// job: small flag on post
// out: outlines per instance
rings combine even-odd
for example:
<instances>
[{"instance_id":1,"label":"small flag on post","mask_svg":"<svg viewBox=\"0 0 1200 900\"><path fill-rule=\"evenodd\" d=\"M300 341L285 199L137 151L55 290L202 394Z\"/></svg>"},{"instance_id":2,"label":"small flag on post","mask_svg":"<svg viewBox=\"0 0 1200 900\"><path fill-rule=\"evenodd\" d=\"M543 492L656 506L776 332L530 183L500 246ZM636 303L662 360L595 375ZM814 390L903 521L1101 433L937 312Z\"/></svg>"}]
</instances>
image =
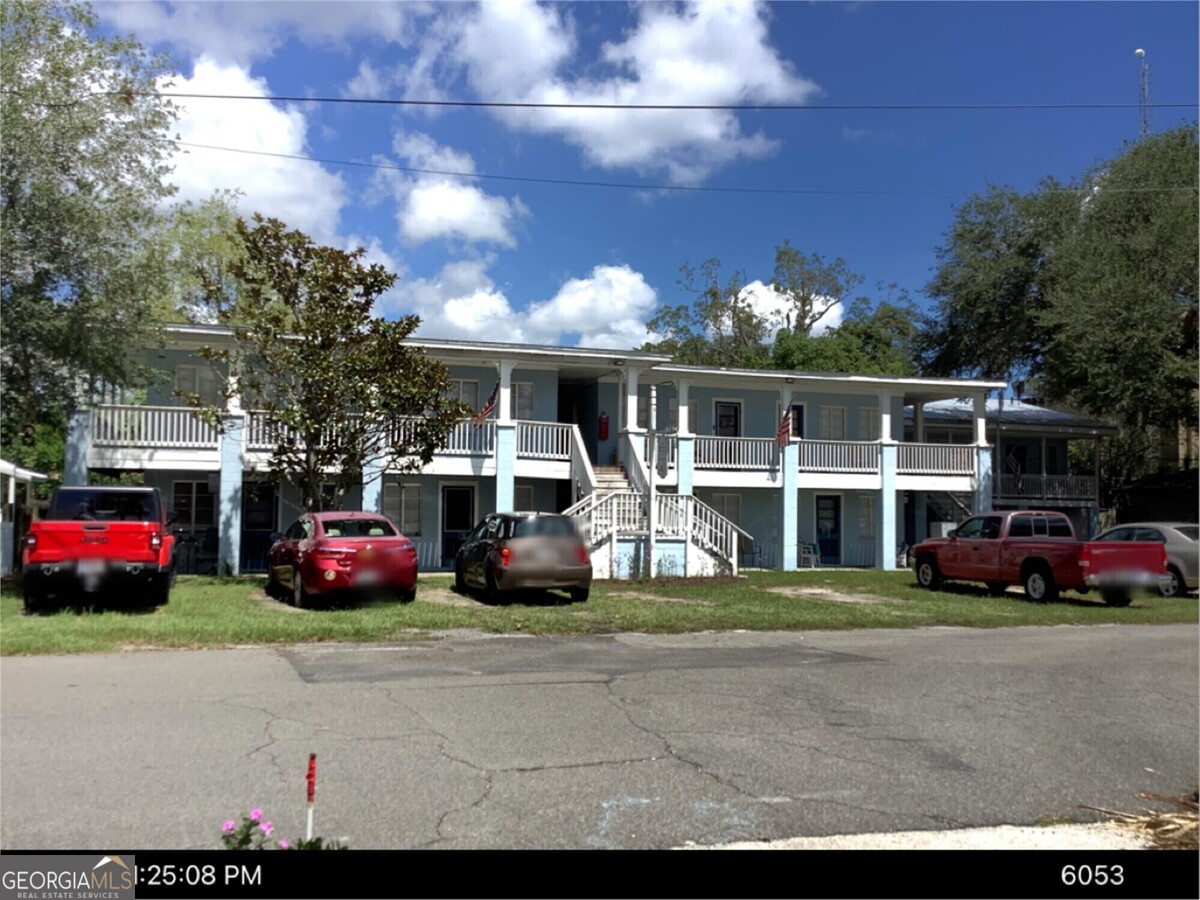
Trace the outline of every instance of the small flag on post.
<instances>
[{"instance_id":1,"label":"small flag on post","mask_svg":"<svg viewBox=\"0 0 1200 900\"><path fill-rule=\"evenodd\" d=\"M313 835L314 804L315 794L316 768L316 753L311 753L309 759L306 777L307 789L307 815L306 840L311 842Z\"/></svg>"},{"instance_id":2,"label":"small flag on post","mask_svg":"<svg viewBox=\"0 0 1200 900\"><path fill-rule=\"evenodd\" d=\"M472 417L477 426L490 416L496 407L499 387L498 381L484 404L477 413Z\"/></svg>"},{"instance_id":3,"label":"small flag on post","mask_svg":"<svg viewBox=\"0 0 1200 900\"><path fill-rule=\"evenodd\" d=\"M777 432L777 444L782 449L786 447L790 442L791 436L791 411L789 408L784 414L780 422Z\"/></svg>"}]
</instances>

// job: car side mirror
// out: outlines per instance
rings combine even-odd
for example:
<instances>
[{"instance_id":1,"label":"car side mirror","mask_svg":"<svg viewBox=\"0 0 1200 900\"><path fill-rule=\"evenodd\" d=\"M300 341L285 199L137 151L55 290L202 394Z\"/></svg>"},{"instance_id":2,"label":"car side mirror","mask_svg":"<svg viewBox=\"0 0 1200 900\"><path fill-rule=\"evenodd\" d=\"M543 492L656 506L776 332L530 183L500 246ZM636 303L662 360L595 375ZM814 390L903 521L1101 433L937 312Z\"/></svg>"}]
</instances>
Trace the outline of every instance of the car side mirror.
<instances>
[{"instance_id":1,"label":"car side mirror","mask_svg":"<svg viewBox=\"0 0 1200 900\"><path fill-rule=\"evenodd\" d=\"M952 529L947 535L949 539L954 540L958 538L958 529Z\"/></svg>"},{"instance_id":2,"label":"car side mirror","mask_svg":"<svg viewBox=\"0 0 1200 900\"><path fill-rule=\"evenodd\" d=\"M278 542L284 538L282 532L275 531L270 534L270 539L272 543Z\"/></svg>"}]
</instances>

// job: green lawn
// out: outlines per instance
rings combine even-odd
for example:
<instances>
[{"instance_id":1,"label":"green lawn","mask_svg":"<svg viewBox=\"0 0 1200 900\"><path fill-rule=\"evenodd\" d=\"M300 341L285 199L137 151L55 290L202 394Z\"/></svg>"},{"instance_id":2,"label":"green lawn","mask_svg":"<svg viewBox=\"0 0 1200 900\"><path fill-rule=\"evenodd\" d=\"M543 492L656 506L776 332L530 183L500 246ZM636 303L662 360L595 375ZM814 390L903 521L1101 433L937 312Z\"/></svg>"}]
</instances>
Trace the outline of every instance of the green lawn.
<instances>
[{"instance_id":1,"label":"green lawn","mask_svg":"<svg viewBox=\"0 0 1200 900\"><path fill-rule=\"evenodd\" d=\"M387 641L421 639L440 629L467 628L489 632L580 634L622 631L675 632L710 630L811 630L950 625L977 627L1118 623L1197 623L1196 598L1167 599L1140 595L1128 609L1107 608L1097 599L1069 594L1054 604L1031 604L1016 590L1000 598L988 596L981 586L951 586L947 592L932 593L918 588L911 572L805 570L799 573L755 572L738 579L596 583L589 602L571 605L564 596L545 594L502 606L488 606L450 592L448 576L422 576L417 600L411 604L380 602L360 607L299 612L262 595L262 579L180 578L168 606L148 611L96 611L69 609L50 615L24 615L17 593L0 594L0 654L100 652L132 647L218 647L322 641Z\"/></svg>"}]
</instances>

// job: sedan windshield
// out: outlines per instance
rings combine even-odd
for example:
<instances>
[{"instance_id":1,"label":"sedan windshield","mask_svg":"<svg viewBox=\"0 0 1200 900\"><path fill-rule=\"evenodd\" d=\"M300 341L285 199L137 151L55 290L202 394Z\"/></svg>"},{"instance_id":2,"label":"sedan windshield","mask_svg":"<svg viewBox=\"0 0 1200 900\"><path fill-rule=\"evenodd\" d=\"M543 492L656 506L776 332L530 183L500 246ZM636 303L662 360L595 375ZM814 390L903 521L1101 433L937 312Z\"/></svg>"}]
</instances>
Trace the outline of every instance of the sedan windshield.
<instances>
[{"instance_id":1,"label":"sedan windshield","mask_svg":"<svg viewBox=\"0 0 1200 900\"><path fill-rule=\"evenodd\" d=\"M358 538L388 536L395 536L397 532L390 522L385 519L354 518L354 519L332 519L321 522L326 537L343 537Z\"/></svg>"}]
</instances>

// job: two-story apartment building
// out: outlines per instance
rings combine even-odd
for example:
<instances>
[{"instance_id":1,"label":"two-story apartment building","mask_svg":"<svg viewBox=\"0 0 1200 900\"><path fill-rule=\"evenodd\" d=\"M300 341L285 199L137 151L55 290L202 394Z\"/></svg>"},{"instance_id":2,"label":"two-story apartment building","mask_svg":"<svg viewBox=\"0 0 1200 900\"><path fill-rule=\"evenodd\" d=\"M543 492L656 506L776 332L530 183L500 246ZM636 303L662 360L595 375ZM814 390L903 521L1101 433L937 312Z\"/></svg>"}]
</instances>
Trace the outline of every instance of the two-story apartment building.
<instances>
[{"instance_id":1,"label":"two-story apartment building","mask_svg":"<svg viewBox=\"0 0 1200 900\"><path fill-rule=\"evenodd\" d=\"M787 570L806 564L892 568L905 533L905 500L916 493L966 495L973 509L987 508L992 502L993 462L986 429L985 396L1004 387L1000 382L708 368L675 364L667 356L631 351L413 339L412 343L447 365L454 395L477 410L497 385L499 398L493 418L458 425L445 448L417 474L373 471L343 505L386 513L417 543L422 570L447 569L462 538L487 511L512 509L569 510L590 540L598 575L620 575L642 569L653 551L655 572L679 574L734 570L745 563ZM198 357L198 348L229 340L229 333L215 326L181 325L168 328L164 346L146 350L146 361L163 376L139 404L102 404L79 410L72 419L65 470L67 483L86 483L93 473L141 473L145 483L160 487L183 530L182 567L234 572L261 570L271 533L286 527L299 513L296 491L265 479L270 432L262 415L233 402L222 430L203 425L175 395L177 389L214 397L227 374ZM972 413L968 443L940 443L905 434L905 411L941 401L967 402ZM779 434L784 411L790 411L787 431ZM651 424L657 452L649 458Z\"/></svg>"}]
</instances>

